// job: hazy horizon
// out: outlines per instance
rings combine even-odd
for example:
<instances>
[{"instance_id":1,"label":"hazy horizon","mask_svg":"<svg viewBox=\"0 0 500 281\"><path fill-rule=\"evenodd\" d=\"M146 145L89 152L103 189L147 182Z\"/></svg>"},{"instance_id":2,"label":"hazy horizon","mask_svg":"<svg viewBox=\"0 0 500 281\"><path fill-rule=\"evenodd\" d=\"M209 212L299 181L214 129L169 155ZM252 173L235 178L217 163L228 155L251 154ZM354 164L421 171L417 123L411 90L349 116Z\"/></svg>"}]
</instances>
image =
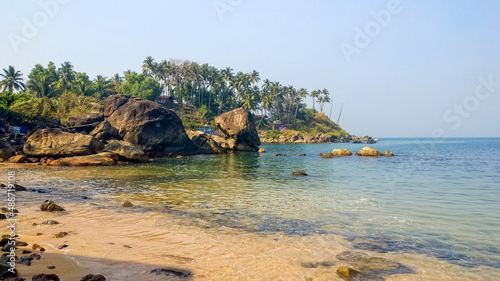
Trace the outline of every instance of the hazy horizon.
<instances>
[{"instance_id":1,"label":"hazy horizon","mask_svg":"<svg viewBox=\"0 0 500 281\"><path fill-rule=\"evenodd\" d=\"M149 55L158 60L173 58L211 64L218 68L232 67L235 72L258 70L261 78L310 90L328 88L333 102L332 111L326 106L326 113L336 122L341 104L343 109L339 125L352 134L379 137L500 137L500 2L491 0L478 2L460 1L272 1L219 0L201 1L150 1L143 3L132 1L115 2L62 0L42 0L38 1L2 1L0 6L4 12L0 28L0 70L12 64L26 76L37 63L46 66L50 60L59 67L62 62L70 60L76 71L85 72L93 78L97 75L111 76L129 69L140 73L143 60ZM308 98L306 106L311 107L312 99Z\"/></svg>"}]
</instances>

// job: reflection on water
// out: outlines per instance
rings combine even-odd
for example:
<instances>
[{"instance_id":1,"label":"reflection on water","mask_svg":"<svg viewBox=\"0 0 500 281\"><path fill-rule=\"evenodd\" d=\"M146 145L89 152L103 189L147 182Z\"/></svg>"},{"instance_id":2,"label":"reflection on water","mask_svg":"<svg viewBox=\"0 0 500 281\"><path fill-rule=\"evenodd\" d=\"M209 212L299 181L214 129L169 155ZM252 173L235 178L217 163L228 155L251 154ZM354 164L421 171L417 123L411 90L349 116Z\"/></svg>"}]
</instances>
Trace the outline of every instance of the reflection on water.
<instances>
[{"instance_id":1,"label":"reflection on water","mask_svg":"<svg viewBox=\"0 0 500 281\"><path fill-rule=\"evenodd\" d=\"M267 145L265 154L247 153L187 157L180 159L162 159L143 165L71 168L65 167L39 167L20 169L18 173L23 185L43 190L54 189L45 196L78 200L131 200L136 205L153 208L179 216L179 222L205 227L226 227L265 234L283 233L300 236L329 233L342 235L352 242L354 248L384 253L391 252L424 254L468 268L483 266L500 268L499 243L497 235L500 231L500 213L496 202L500 199L500 192L498 188L500 164L500 139L458 141L454 140L438 143L425 140L419 143L411 140L390 140L372 146L377 149L393 151L400 156L391 158L374 158L348 157L332 159L320 159L317 153L330 151L334 148L347 148L354 151L362 147L350 144L286 145ZM305 170L310 176L296 178L289 173L295 169ZM275 152L287 153L282 157L273 156ZM306 157L294 156L293 153L307 153ZM26 197L37 198L36 191ZM295 151L287 152L292 147Z\"/></svg>"}]
</instances>

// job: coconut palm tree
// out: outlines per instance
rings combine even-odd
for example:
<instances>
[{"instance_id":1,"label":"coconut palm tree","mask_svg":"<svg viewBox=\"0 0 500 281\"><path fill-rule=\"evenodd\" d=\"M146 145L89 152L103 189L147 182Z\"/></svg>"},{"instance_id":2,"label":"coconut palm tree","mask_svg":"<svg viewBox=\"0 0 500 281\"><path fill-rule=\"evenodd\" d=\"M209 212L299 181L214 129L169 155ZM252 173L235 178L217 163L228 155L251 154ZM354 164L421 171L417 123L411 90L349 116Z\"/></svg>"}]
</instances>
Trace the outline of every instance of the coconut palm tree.
<instances>
[{"instance_id":1,"label":"coconut palm tree","mask_svg":"<svg viewBox=\"0 0 500 281\"><path fill-rule=\"evenodd\" d=\"M315 109L315 98L318 98L320 95L321 91L319 90L313 90L310 94L310 95L313 99L313 109Z\"/></svg>"},{"instance_id":2,"label":"coconut palm tree","mask_svg":"<svg viewBox=\"0 0 500 281\"><path fill-rule=\"evenodd\" d=\"M74 70L73 69L73 65L68 61L61 64L61 68L58 69L57 74L59 78L57 82L57 88L62 89L64 93L68 91L71 87L71 83L75 80L76 76L76 74Z\"/></svg>"},{"instance_id":3,"label":"coconut palm tree","mask_svg":"<svg viewBox=\"0 0 500 281\"><path fill-rule=\"evenodd\" d=\"M22 74L20 71L16 71L14 67L10 65L9 65L8 69L3 69L4 73L0 75L0 76L4 78L0 83L0 87L3 87L2 91L5 91L7 88L9 94L12 94L14 90L24 90L25 86L23 82Z\"/></svg>"},{"instance_id":4,"label":"coconut palm tree","mask_svg":"<svg viewBox=\"0 0 500 281\"><path fill-rule=\"evenodd\" d=\"M154 60L151 56L148 56L143 62L142 69L144 74L148 77L153 77L156 71L155 71L157 66L156 62Z\"/></svg>"},{"instance_id":5,"label":"coconut palm tree","mask_svg":"<svg viewBox=\"0 0 500 281\"><path fill-rule=\"evenodd\" d=\"M50 78L49 74L42 74L32 78L32 79L28 81L27 86L28 93L32 95L36 98L49 97L53 97L55 94L54 90L53 83L50 83Z\"/></svg>"}]
</instances>

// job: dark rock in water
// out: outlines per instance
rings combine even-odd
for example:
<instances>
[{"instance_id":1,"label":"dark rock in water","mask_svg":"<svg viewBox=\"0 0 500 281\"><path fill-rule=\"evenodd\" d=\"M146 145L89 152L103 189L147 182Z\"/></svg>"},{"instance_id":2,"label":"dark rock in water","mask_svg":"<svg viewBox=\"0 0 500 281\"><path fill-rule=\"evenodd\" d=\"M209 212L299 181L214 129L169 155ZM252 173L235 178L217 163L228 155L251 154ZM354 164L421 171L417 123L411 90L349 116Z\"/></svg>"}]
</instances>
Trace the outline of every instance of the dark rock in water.
<instances>
[{"instance_id":1,"label":"dark rock in water","mask_svg":"<svg viewBox=\"0 0 500 281\"><path fill-rule=\"evenodd\" d=\"M132 202L131 204L131 202L127 200L128 201L125 201L122 205L122 207L133 207L134 206Z\"/></svg>"},{"instance_id":2,"label":"dark rock in water","mask_svg":"<svg viewBox=\"0 0 500 281\"><path fill-rule=\"evenodd\" d=\"M185 278L190 276L191 274L192 273L188 270L182 269L172 268L168 267L170 268L161 268L152 270L150 273L154 273L158 275L177 276L175 277Z\"/></svg>"},{"instance_id":3,"label":"dark rock in water","mask_svg":"<svg viewBox=\"0 0 500 281\"><path fill-rule=\"evenodd\" d=\"M332 153L324 153L320 154L321 158L333 158L336 156Z\"/></svg>"},{"instance_id":4,"label":"dark rock in water","mask_svg":"<svg viewBox=\"0 0 500 281\"><path fill-rule=\"evenodd\" d=\"M290 152L294 152L296 151L292 149L290 149L286 151Z\"/></svg>"},{"instance_id":5,"label":"dark rock in water","mask_svg":"<svg viewBox=\"0 0 500 281\"><path fill-rule=\"evenodd\" d=\"M58 224L60 223L54 220L48 220L41 223L47 225L53 225Z\"/></svg>"},{"instance_id":6,"label":"dark rock in water","mask_svg":"<svg viewBox=\"0 0 500 281\"><path fill-rule=\"evenodd\" d=\"M41 258L42 257L38 254L32 254L28 256L24 256L16 263L25 265L30 267L32 259L33 260L40 260Z\"/></svg>"},{"instance_id":7,"label":"dark rock in water","mask_svg":"<svg viewBox=\"0 0 500 281\"><path fill-rule=\"evenodd\" d=\"M97 275L89 274L83 277L82 277L80 281L106 281L106 278L102 275Z\"/></svg>"},{"instance_id":8,"label":"dark rock in water","mask_svg":"<svg viewBox=\"0 0 500 281\"><path fill-rule=\"evenodd\" d=\"M14 184L15 190L16 191L27 191L27 188L23 186L16 184ZM10 210L5 207L2 207L1 210L5 212L9 212ZM7 187L5 184L1 184L0 187L4 188L8 188Z\"/></svg>"},{"instance_id":9,"label":"dark rock in water","mask_svg":"<svg viewBox=\"0 0 500 281\"><path fill-rule=\"evenodd\" d=\"M16 246L22 247L27 246L28 246L28 243L23 241L16 241Z\"/></svg>"},{"instance_id":10,"label":"dark rock in water","mask_svg":"<svg viewBox=\"0 0 500 281\"><path fill-rule=\"evenodd\" d=\"M7 238L2 238L0 241L0 247L3 247L4 246L8 243L9 239Z\"/></svg>"},{"instance_id":11,"label":"dark rock in water","mask_svg":"<svg viewBox=\"0 0 500 281\"><path fill-rule=\"evenodd\" d=\"M53 274L37 274L32 277L32 281L60 281L59 277L57 275Z\"/></svg>"},{"instance_id":12,"label":"dark rock in water","mask_svg":"<svg viewBox=\"0 0 500 281\"><path fill-rule=\"evenodd\" d=\"M41 205L41 211L46 211L50 212L55 211L64 211L66 210L62 207L56 204L53 201L47 200Z\"/></svg>"},{"instance_id":13,"label":"dark rock in water","mask_svg":"<svg viewBox=\"0 0 500 281\"><path fill-rule=\"evenodd\" d=\"M1 250L2 251L6 252L10 252L10 249L14 246L7 244L5 244Z\"/></svg>"},{"instance_id":14,"label":"dark rock in water","mask_svg":"<svg viewBox=\"0 0 500 281\"><path fill-rule=\"evenodd\" d=\"M64 244L57 247L59 248L57 249L61 250L68 247L68 245L66 244Z\"/></svg>"},{"instance_id":15,"label":"dark rock in water","mask_svg":"<svg viewBox=\"0 0 500 281\"><path fill-rule=\"evenodd\" d=\"M281 153L278 153L274 154L274 156L286 156L286 154Z\"/></svg>"},{"instance_id":16,"label":"dark rock in water","mask_svg":"<svg viewBox=\"0 0 500 281\"><path fill-rule=\"evenodd\" d=\"M118 155L120 160L124 161L141 162L148 162L149 159L143 151L135 147L129 143L124 141L112 140L105 146L104 151L114 153Z\"/></svg>"},{"instance_id":17,"label":"dark rock in water","mask_svg":"<svg viewBox=\"0 0 500 281\"><path fill-rule=\"evenodd\" d=\"M55 269L57 267L53 266L47 266L48 269Z\"/></svg>"},{"instance_id":18,"label":"dark rock in water","mask_svg":"<svg viewBox=\"0 0 500 281\"><path fill-rule=\"evenodd\" d=\"M104 116L111 126L117 129L121 139L130 143L151 157L162 157L174 154L192 154L195 149L194 145L187 135L181 120L174 112L157 103L143 99L122 95L112 95L106 99L105 105Z\"/></svg>"},{"instance_id":19,"label":"dark rock in water","mask_svg":"<svg viewBox=\"0 0 500 281\"><path fill-rule=\"evenodd\" d=\"M103 143L91 136L78 133L72 133L64 132L59 129L43 129L38 130L29 137L24 146L23 151L27 156L40 157L53 157L57 158L62 157L79 156L88 155L101 152L104 147Z\"/></svg>"},{"instance_id":20,"label":"dark rock in water","mask_svg":"<svg viewBox=\"0 0 500 281\"><path fill-rule=\"evenodd\" d=\"M4 214L0 214L0 219L5 219L8 217Z\"/></svg>"},{"instance_id":21,"label":"dark rock in water","mask_svg":"<svg viewBox=\"0 0 500 281\"><path fill-rule=\"evenodd\" d=\"M293 155L298 156L306 156L306 153L296 153Z\"/></svg>"},{"instance_id":22,"label":"dark rock in water","mask_svg":"<svg viewBox=\"0 0 500 281\"><path fill-rule=\"evenodd\" d=\"M227 139L235 139L235 150L240 151L248 151L257 152L261 143L253 118L252 114L248 111L242 108L238 108L222 114L215 118L215 122L223 137Z\"/></svg>"},{"instance_id":23,"label":"dark rock in water","mask_svg":"<svg viewBox=\"0 0 500 281\"><path fill-rule=\"evenodd\" d=\"M9 253L4 253L0 258L0 280L4 279L8 277L16 277L17 275L17 269L13 272L9 271L10 268L11 270L11 266L7 263L11 261L11 257L8 257ZM18 259L16 258L18 257L14 257L14 260Z\"/></svg>"},{"instance_id":24,"label":"dark rock in water","mask_svg":"<svg viewBox=\"0 0 500 281\"><path fill-rule=\"evenodd\" d=\"M298 176L305 176L309 175L304 171L300 170L295 170L291 172L291 175Z\"/></svg>"},{"instance_id":25,"label":"dark rock in water","mask_svg":"<svg viewBox=\"0 0 500 281\"><path fill-rule=\"evenodd\" d=\"M117 129L110 124L107 120L105 120L99 124L91 133L89 134L99 140L120 139L121 137Z\"/></svg>"},{"instance_id":26,"label":"dark rock in water","mask_svg":"<svg viewBox=\"0 0 500 281\"><path fill-rule=\"evenodd\" d=\"M33 250L38 250L42 252L46 251L45 250L45 248L44 248L38 244L33 244L32 247Z\"/></svg>"}]
</instances>

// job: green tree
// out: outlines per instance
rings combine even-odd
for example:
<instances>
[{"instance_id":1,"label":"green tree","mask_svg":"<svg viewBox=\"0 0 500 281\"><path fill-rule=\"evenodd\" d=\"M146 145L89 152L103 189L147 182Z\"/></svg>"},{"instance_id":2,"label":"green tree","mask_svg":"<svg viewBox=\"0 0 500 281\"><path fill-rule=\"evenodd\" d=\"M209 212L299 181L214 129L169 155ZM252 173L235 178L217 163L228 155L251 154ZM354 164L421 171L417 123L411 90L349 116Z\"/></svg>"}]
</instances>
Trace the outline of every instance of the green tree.
<instances>
[{"instance_id":1,"label":"green tree","mask_svg":"<svg viewBox=\"0 0 500 281\"><path fill-rule=\"evenodd\" d=\"M24 90L25 85L24 85L23 81L22 74L20 71L16 71L14 67L10 65L9 65L8 69L3 69L4 73L0 75L3 79L0 83L0 87L3 87L2 91L6 91L6 89L9 94L13 94L14 90L18 91L19 90Z\"/></svg>"},{"instance_id":2,"label":"green tree","mask_svg":"<svg viewBox=\"0 0 500 281\"><path fill-rule=\"evenodd\" d=\"M94 83L90 80L89 76L85 73L79 72L76 75L76 79L73 81L72 86L72 91L80 95L87 96L91 96L96 92Z\"/></svg>"},{"instance_id":3,"label":"green tree","mask_svg":"<svg viewBox=\"0 0 500 281\"><path fill-rule=\"evenodd\" d=\"M63 91L63 93L67 92L71 87L72 82L75 80L76 76L75 72L73 69L73 65L68 61L61 64L61 68L58 69L57 74L58 75L57 88Z\"/></svg>"},{"instance_id":4,"label":"green tree","mask_svg":"<svg viewBox=\"0 0 500 281\"><path fill-rule=\"evenodd\" d=\"M118 93L137 97L154 101L161 93L161 88L159 83L155 80L153 78L147 77L143 74L139 74L135 72L132 72L125 75L125 81L118 90Z\"/></svg>"}]
</instances>

